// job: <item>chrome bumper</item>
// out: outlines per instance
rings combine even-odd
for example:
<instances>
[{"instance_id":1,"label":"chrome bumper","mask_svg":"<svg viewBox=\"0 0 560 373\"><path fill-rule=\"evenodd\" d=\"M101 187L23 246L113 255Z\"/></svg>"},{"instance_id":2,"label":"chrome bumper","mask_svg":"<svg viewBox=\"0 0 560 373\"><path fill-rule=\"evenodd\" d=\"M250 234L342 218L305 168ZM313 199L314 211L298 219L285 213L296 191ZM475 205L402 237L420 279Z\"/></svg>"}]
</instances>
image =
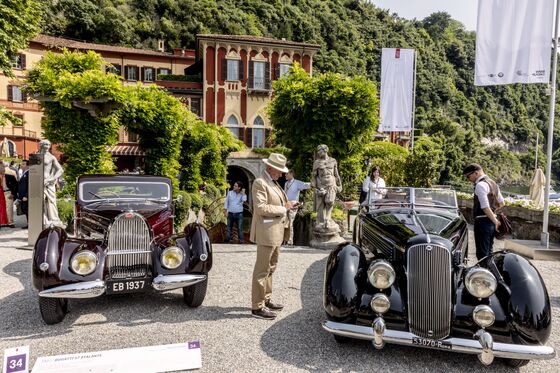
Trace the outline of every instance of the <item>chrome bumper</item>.
<instances>
[{"instance_id":1,"label":"chrome bumper","mask_svg":"<svg viewBox=\"0 0 560 373\"><path fill-rule=\"evenodd\" d=\"M207 275L199 274L186 274L182 275L158 275L153 281L152 285L155 289L159 291L163 291L175 289L193 285L197 283L201 282L207 279Z\"/></svg>"},{"instance_id":2,"label":"chrome bumper","mask_svg":"<svg viewBox=\"0 0 560 373\"><path fill-rule=\"evenodd\" d=\"M48 289L39 292L39 297L62 298L93 298L103 295L106 291L106 283L100 280L63 285ZM207 279L207 276L202 274L186 274L182 275L159 275L153 279L152 286L156 291L166 291L193 285Z\"/></svg>"},{"instance_id":3,"label":"chrome bumper","mask_svg":"<svg viewBox=\"0 0 560 373\"><path fill-rule=\"evenodd\" d=\"M450 348L445 350L461 353L472 354L477 354L482 363L487 365L492 362L494 357L513 359L529 360L542 359L551 359L555 357L555 350L549 346L538 346L510 344L493 342L490 334L481 330L475 334L473 340L457 338L448 338L440 341L446 344L450 344ZM359 339L371 340L376 348L382 348L384 343L388 343L438 349L436 346L428 346L418 345L413 343L413 338L418 337L411 333L386 329L382 318L377 318L374 322L373 326L369 327L328 321L323 322L323 328L329 332L340 336Z\"/></svg>"},{"instance_id":4,"label":"chrome bumper","mask_svg":"<svg viewBox=\"0 0 560 373\"><path fill-rule=\"evenodd\" d=\"M59 286L38 292L40 297L61 298L91 298L100 296L104 294L106 289L105 281L98 280L94 281L84 282Z\"/></svg>"}]
</instances>

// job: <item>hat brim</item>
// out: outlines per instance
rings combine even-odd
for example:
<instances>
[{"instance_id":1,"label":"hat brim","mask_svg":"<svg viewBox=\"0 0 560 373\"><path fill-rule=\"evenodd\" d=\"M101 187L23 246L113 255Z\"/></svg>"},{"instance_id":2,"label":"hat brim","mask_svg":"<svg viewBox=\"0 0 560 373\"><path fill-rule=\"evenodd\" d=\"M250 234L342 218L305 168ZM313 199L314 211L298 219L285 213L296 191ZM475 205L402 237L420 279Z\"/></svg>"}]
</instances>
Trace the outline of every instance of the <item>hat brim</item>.
<instances>
[{"instance_id":1,"label":"hat brim","mask_svg":"<svg viewBox=\"0 0 560 373\"><path fill-rule=\"evenodd\" d=\"M285 166L276 164L272 162L271 162L267 159L263 159L262 161L269 166L274 168L277 170L285 173L289 171L289 169Z\"/></svg>"}]
</instances>

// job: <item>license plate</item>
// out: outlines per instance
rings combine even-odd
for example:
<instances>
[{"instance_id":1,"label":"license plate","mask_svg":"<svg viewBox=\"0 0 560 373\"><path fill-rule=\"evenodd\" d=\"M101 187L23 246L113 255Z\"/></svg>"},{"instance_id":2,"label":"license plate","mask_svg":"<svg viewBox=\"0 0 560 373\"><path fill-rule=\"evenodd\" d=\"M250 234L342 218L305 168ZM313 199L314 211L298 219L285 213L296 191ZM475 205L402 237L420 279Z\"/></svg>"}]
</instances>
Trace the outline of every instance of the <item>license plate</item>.
<instances>
[{"instance_id":1,"label":"license plate","mask_svg":"<svg viewBox=\"0 0 560 373\"><path fill-rule=\"evenodd\" d=\"M140 280L110 280L106 282L106 290L107 294L127 293L138 292L143 291L150 282L149 279L144 279Z\"/></svg>"},{"instance_id":2,"label":"license plate","mask_svg":"<svg viewBox=\"0 0 560 373\"><path fill-rule=\"evenodd\" d=\"M449 342L442 341L429 339L418 337L413 337L412 340L413 344L416 345L424 347L439 349L447 350L451 350L453 345Z\"/></svg>"}]
</instances>

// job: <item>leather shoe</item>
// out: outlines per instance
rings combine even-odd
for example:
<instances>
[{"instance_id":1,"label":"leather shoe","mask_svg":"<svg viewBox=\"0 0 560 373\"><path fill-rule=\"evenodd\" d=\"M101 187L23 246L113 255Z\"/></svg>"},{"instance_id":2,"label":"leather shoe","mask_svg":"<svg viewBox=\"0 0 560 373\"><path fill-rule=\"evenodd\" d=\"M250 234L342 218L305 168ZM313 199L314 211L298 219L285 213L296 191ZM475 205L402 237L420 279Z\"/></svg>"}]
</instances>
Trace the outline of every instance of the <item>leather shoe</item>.
<instances>
[{"instance_id":1,"label":"leather shoe","mask_svg":"<svg viewBox=\"0 0 560 373\"><path fill-rule=\"evenodd\" d=\"M265 304L265 306L271 310L281 311L284 307L284 305L277 303L271 302L273 301L268 300Z\"/></svg>"},{"instance_id":2,"label":"leather shoe","mask_svg":"<svg viewBox=\"0 0 560 373\"><path fill-rule=\"evenodd\" d=\"M264 319L271 320L275 319L277 316L276 314L265 307L262 308L254 310L251 311L253 317Z\"/></svg>"}]
</instances>

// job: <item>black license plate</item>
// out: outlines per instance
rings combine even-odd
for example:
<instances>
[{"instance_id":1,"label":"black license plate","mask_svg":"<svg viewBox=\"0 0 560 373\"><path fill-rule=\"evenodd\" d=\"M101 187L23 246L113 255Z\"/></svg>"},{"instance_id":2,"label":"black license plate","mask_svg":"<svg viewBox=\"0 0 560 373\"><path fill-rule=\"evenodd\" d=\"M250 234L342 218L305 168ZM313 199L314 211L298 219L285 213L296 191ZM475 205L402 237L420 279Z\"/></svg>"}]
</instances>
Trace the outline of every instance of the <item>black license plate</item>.
<instances>
[{"instance_id":1,"label":"black license plate","mask_svg":"<svg viewBox=\"0 0 560 373\"><path fill-rule=\"evenodd\" d=\"M106 290L107 294L111 294L130 293L143 291L151 282L151 279L143 279L135 280L130 279L126 280L110 280L106 282Z\"/></svg>"},{"instance_id":2,"label":"black license plate","mask_svg":"<svg viewBox=\"0 0 560 373\"><path fill-rule=\"evenodd\" d=\"M412 340L413 344L416 345L424 347L431 348L447 350L451 350L453 345L449 342L442 341L429 339L418 337L413 337Z\"/></svg>"}]
</instances>

